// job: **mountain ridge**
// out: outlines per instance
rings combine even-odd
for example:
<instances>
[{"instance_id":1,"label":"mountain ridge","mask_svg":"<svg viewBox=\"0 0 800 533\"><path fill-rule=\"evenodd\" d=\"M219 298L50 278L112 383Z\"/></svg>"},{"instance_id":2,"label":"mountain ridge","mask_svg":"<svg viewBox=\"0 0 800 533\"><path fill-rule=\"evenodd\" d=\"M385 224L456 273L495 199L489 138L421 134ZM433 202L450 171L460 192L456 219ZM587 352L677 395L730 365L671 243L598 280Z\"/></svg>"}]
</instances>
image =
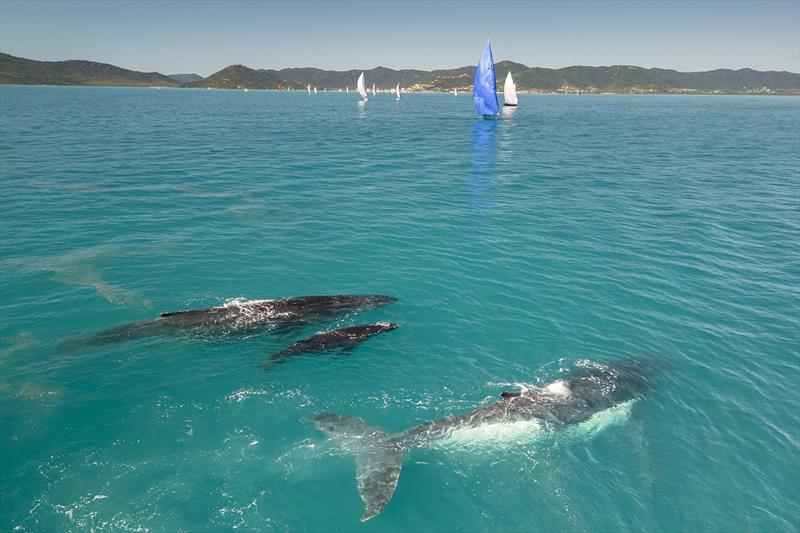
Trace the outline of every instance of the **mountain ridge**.
<instances>
[{"instance_id":1,"label":"mountain ridge","mask_svg":"<svg viewBox=\"0 0 800 533\"><path fill-rule=\"evenodd\" d=\"M191 83L201 81L205 78L195 73L180 73L178 74L168 74L167 76L172 79L180 83Z\"/></svg>"},{"instance_id":2,"label":"mountain ridge","mask_svg":"<svg viewBox=\"0 0 800 533\"><path fill-rule=\"evenodd\" d=\"M0 84L90 85L111 86L179 86L179 83L165 75L155 72L148 73L129 70L109 64L84 60L70 60L54 62L38 61L14 56L4 53L0 53Z\"/></svg>"},{"instance_id":3,"label":"mountain ridge","mask_svg":"<svg viewBox=\"0 0 800 533\"><path fill-rule=\"evenodd\" d=\"M648 68L629 65L617 65L594 67L577 65L556 69L533 67L510 61L499 61L494 65L499 78L498 89L502 89L505 73L511 70L519 92L650 93L776 94L800 95L800 74L781 71L758 71L751 69L718 69L701 72L680 72L672 69ZM354 85L360 69L333 71L310 67L275 69L255 69L239 64L228 66L205 78L192 74L167 76L156 72L138 72L108 64L82 60L71 60L55 62L38 61L0 53L0 84L97 85L251 89L279 90L288 88L303 89L309 84L321 90L343 90ZM374 83L379 87L392 87L398 82L408 91L434 91L471 90L474 66L431 70L403 69L397 70L379 66L364 70L368 85Z\"/></svg>"}]
</instances>

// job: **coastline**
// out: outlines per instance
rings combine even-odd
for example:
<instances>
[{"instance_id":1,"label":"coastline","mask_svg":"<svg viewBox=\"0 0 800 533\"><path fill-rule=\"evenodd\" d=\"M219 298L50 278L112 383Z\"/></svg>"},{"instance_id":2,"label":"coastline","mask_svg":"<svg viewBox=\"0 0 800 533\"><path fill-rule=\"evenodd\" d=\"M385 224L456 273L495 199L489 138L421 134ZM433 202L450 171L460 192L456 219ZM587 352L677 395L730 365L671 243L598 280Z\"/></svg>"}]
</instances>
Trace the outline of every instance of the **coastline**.
<instances>
[{"instance_id":1,"label":"coastline","mask_svg":"<svg viewBox=\"0 0 800 533\"><path fill-rule=\"evenodd\" d=\"M553 91L534 89L527 89L521 90L517 88L517 94L539 96L552 95L575 96L591 95L596 96L619 96L626 95L645 96L649 95L676 96L775 96L800 97L800 91L796 92L780 91L768 89L745 92L723 91L719 90L707 91L691 89L652 89L632 88L628 90L611 91L605 90L577 90L573 88ZM38 84L8 83L0 82L0 86L19 87L58 87L81 88L99 88L177 90L223 90L227 91L248 92L293 93L305 93L305 89L270 89L243 87L201 87L181 85L150 86L142 85L72 84ZM419 89L411 87L403 90L403 95L410 94L433 94L452 95L453 88L443 89ZM318 95L327 93L336 94L347 94L344 88L333 88L326 90L319 90ZM472 94L472 86L467 87L457 87L460 96ZM502 95L503 91L498 89L497 94ZM380 94L389 92L383 89Z\"/></svg>"}]
</instances>

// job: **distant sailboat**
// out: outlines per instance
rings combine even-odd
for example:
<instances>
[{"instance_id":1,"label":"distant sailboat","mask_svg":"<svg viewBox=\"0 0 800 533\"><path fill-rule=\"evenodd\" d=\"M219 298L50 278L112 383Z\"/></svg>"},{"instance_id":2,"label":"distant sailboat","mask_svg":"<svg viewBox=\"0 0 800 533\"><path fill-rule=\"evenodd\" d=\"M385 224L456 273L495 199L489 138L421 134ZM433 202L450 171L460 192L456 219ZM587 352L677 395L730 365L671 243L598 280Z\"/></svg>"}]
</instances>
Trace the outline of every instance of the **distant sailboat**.
<instances>
[{"instance_id":1,"label":"distant sailboat","mask_svg":"<svg viewBox=\"0 0 800 533\"><path fill-rule=\"evenodd\" d=\"M346 86L346 93L349 93L349 86Z\"/></svg>"},{"instance_id":2,"label":"distant sailboat","mask_svg":"<svg viewBox=\"0 0 800 533\"><path fill-rule=\"evenodd\" d=\"M317 88L315 85L313 89L314 94L317 94Z\"/></svg>"},{"instance_id":3,"label":"distant sailboat","mask_svg":"<svg viewBox=\"0 0 800 533\"><path fill-rule=\"evenodd\" d=\"M312 85L308 84L307 89L309 96L311 93L311 86Z\"/></svg>"},{"instance_id":4,"label":"distant sailboat","mask_svg":"<svg viewBox=\"0 0 800 533\"><path fill-rule=\"evenodd\" d=\"M371 92L374 97L376 94L375 84L373 82L372 87L372 88Z\"/></svg>"},{"instance_id":5,"label":"distant sailboat","mask_svg":"<svg viewBox=\"0 0 800 533\"><path fill-rule=\"evenodd\" d=\"M496 91L496 80L492 53L490 41L485 46L475 72L473 90L473 96L477 114L488 117L497 115L499 107Z\"/></svg>"},{"instance_id":6,"label":"distant sailboat","mask_svg":"<svg viewBox=\"0 0 800 533\"><path fill-rule=\"evenodd\" d=\"M457 88L454 88L453 94L455 95L453 96L458 96L458 93Z\"/></svg>"},{"instance_id":7,"label":"distant sailboat","mask_svg":"<svg viewBox=\"0 0 800 533\"><path fill-rule=\"evenodd\" d=\"M362 72L359 77L357 81L357 90L363 101L368 101L368 96L365 88L364 73Z\"/></svg>"},{"instance_id":8,"label":"distant sailboat","mask_svg":"<svg viewBox=\"0 0 800 533\"><path fill-rule=\"evenodd\" d=\"M512 76L509 70L504 86L504 106L517 106L518 99L517 101L516 87L513 81Z\"/></svg>"},{"instance_id":9,"label":"distant sailboat","mask_svg":"<svg viewBox=\"0 0 800 533\"><path fill-rule=\"evenodd\" d=\"M399 100L400 98L401 93L400 88L400 84L398 83L395 89L395 91L396 99Z\"/></svg>"}]
</instances>

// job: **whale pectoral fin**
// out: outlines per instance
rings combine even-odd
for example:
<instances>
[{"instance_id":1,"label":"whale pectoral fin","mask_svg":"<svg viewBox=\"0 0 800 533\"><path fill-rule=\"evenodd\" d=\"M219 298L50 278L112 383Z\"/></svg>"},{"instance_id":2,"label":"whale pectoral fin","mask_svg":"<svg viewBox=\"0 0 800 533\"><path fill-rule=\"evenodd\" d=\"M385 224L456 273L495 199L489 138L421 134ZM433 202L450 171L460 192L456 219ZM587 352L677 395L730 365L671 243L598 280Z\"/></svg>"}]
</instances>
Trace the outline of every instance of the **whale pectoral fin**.
<instances>
[{"instance_id":1,"label":"whale pectoral fin","mask_svg":"<svg viewBox=\"0 0 800 533\"><path fill-rule=\"evenodd\" d=\"M649 498L655 498L654 493L657 481L661 478L663 474L651 451L649 439L647 437L646 430L644 423L639 414L639 410L635 410L631 418L628 423L628 431L626 431L632 450L632 456L637 465L636 469L639 479Z\"/></svg>"},{"instance_id":2,"label":"whale pectoral fin","mask_svg":"<svg viewBox=\"0 0 800 533\"><path fill-rule=\"evenodd\" d=\"M509 398L513 398L521 396L521 392L517 391L503 391L500 395L503 399Z\"/></svg>"}]
</instances>

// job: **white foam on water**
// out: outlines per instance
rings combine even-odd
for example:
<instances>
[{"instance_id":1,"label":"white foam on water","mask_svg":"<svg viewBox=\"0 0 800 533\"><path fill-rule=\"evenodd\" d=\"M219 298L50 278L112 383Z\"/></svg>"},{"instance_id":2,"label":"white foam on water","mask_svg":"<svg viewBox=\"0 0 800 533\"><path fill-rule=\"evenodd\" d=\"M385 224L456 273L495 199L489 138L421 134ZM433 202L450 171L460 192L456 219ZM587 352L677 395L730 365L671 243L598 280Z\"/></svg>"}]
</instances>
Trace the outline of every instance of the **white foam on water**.
<instances>
[{"instance_id":1,"label":"white foam on water","mask_svg":"<svg viewBox=\"0 0 800 533\"><path fill-rule=\"evenodd\" d=\"M220 307L224 309L236 309L239 313L236 319L236 323L246 325L252 322L276 318L280 319L291 318L296 314L288 311L277 312L270 304L278 301L273 299L263 299L249 300L242 298L234 298L225 301Z\"/></svg>"},{"instance_id":2,"label":"white foam on water","mask_svg":"<svg viewBox=\"0 0 800 533\"><path fill-rule=\"evenodd\" d=\"M240 403L252 397L264 396L271 393L265 389L257 389L243 388L238 390L227 395L224 400L227 403L234 403L232 402Z\"/></svg>"},{"instance_id":3,"label":"white foam on water","mask_svg":"<svg viewBox=\"0 0 800 533\"><path fill-rule=\"evenodd\" d=\"M545 392L552 395L563 396L565 397L571 395L571 391L568 385L565 381L561 380L557 380L549 384L544 387Z\"/></svg>"},{"instance_id":4,"label":"white foam on water","mask_svg":"<svg viewBox=\"0 0 800 533\"><path fill-rule=\"evenodd\" d=\"M276 301L272 299L264 299L248 300L239 296L238 298L233 298L225 301L222 306L226 308L231 307L238 307L256 304L261 304L268 303Z\"/></svg>"}]
</instances>

